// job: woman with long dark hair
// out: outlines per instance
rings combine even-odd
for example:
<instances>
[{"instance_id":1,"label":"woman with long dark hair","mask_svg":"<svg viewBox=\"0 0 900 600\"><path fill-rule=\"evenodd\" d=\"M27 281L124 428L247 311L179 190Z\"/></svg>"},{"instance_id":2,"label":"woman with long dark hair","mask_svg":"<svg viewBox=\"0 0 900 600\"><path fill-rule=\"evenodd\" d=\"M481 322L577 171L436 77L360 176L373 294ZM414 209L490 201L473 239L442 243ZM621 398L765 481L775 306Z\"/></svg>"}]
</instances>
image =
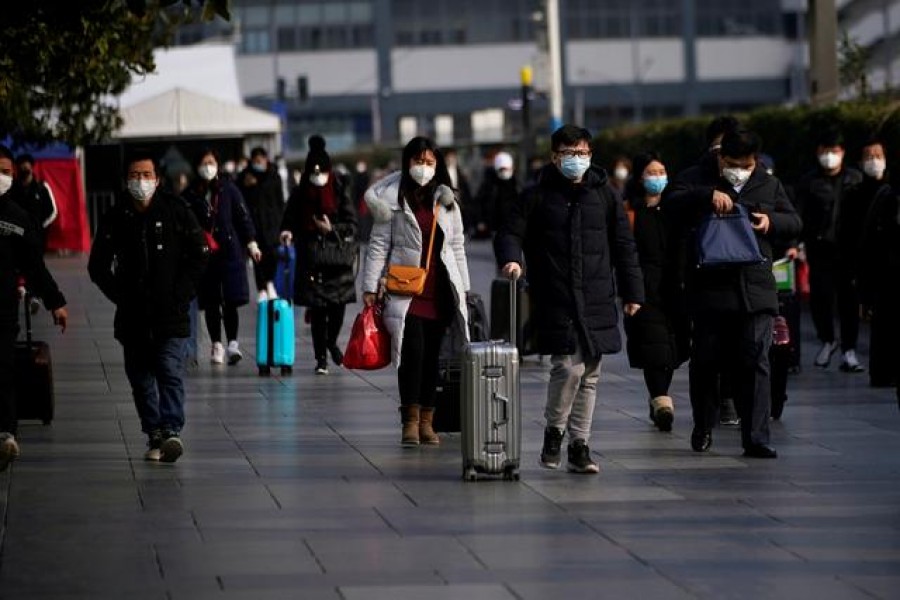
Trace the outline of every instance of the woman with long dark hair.
<instances>
[{"instance_id":1,"label":"woman with long dark hair","mask_svg":"<svg viewBox=\"0 0 900 600\"><path fill-rule=\"evenodd\" d=\"M671 431L674 415L674 404L669 391L675 369L687 359L689 350L689 329L687 315L681 290L684 265L680 258L683 254L673 233L662 205L662 193L668 182L666 168L660 156L654 152L636 155L632 160L633 176L624 187L624 197L634 211L633 229L644 283L646 300L638 314L625 319L628 358L632 367L642 369L649 396L650 418L660 431Z\"/></svg>"},{"instance_id":2,"label":"woman with long dark hair","mask_svg":"<svg viewBox=\"0 0 900 600\"><path fill-rule=\"evenodd\" d=\"M237 309L249 302L249 289L246 264L248 254L257 264L261 257L251 216L237 187L219 172L219 157L214 149L203 149L199 155L195 165L198 176L183 194L207 235L210 248L210 259L198 289L198 305L205 314L205 319L212 346L211 361L214 365L223 364L227 358L228 365L234 365L243 358L238 341L239 318ZM227 349L222 342L222 326L224 322Z\"/></svg>"},{"instance_id":3,"label":"woman with long dark hair","mask_svg":"<svg viewBox=\"0 0 900 600\"><path fill-rule=\"evenodd\" d=\"M365 200L375 220L367 252L362 284L365 304L372 305L384 291L383 277L391 265L429 267L422 293L412 296L388 292L385 295L384 321L392 339L392 361L398 368L398 384L401 400L402 444L406 446L435 445L440 441L432 426L435 402L439 352L447 327L457 327L455 339L468 340L466 298L470 285L464 242L464 230L461 212L442 154L431 139L416 137L407 144L402 153L401 170L385 177L365 192Z\"/></svg>"}]
</instances>

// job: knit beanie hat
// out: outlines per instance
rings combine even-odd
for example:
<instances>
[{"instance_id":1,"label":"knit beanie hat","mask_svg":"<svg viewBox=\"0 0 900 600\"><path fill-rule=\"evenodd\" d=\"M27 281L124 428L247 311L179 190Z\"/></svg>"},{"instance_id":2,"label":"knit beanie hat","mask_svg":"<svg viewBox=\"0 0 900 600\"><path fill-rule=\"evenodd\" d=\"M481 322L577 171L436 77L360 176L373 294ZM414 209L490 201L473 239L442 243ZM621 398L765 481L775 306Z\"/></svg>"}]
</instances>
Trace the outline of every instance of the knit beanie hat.
<instances>
[{"instance_id":1,"label":"knit beanie hat","mask_svg":"<svg viewBox=\"0 0 900 600\"><path fill-rule=\"evenodd\" d=\"M317 165L322 172L331 172L331 162L328 153L325 151L326 141L321 135L315 134L310 137L308 141L309 149L305 162L304 169L305 173L313 174Z\"/></svg>"}]
</instances>

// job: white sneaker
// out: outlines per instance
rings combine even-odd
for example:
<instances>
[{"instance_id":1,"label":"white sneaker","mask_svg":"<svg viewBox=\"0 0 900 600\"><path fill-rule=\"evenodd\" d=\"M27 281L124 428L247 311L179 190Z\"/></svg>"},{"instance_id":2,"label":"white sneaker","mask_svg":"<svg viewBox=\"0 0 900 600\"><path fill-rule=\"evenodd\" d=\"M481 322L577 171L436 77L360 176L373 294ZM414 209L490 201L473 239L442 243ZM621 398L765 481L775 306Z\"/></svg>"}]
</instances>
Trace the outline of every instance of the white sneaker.
<instances>
[{"instance_id":1,"label":"white sneaker","mask_svg":"<svg viewBox=\"0 0 900 600\"><path fill-rule=\"evenodd\" d=\"M238 341L236 340L232 340L228 342L227 351L228 365L234 365L240 361L243 357L243 356L239 348Z\"/></svg>"},{"instance_id":2,"label":"white sneaker","mask_svg":"<svg viewBox=\"0 0 900 600\"><path fill-rule=\"evenodd\" d=\"M20 453L19 447L13 435L6 432L0 432L0 473L6 470L12 461L19 457Z\"/></svg>"},{"instance_id":3,"label":"white sneaker","mask_svg":"<svg viewBox=\"0 0 900 600\"><path fill-rule=\"evenodd\" d=\"M822 347L816 357L814 363L815 366L826 368L829 364L832 356L838 348L837 342L833 341L823 343Z\"/></svg>"},{"instance_id":4,"label":"white sneaker","mask_svg":"<svg viewBox=\"0 0 900 600\"><path fill-rule=\"evenodd\" d=\"M220 342L214 342L212 346L211 357L211 364L224 364L225 352L224 345Z\"/></svg>"},{"instance_id":5,"label":"white sneaker","mask_svg":"<svg viewBox=\"0 0 900 600\"><path fill-rule=\"evenodd\" d=\"M842 371L850 373L857 373L865 371L865 369L860 363L856 355L855 350L851 349L844 352L840 369Z\"/></svg>"}]
</instances>

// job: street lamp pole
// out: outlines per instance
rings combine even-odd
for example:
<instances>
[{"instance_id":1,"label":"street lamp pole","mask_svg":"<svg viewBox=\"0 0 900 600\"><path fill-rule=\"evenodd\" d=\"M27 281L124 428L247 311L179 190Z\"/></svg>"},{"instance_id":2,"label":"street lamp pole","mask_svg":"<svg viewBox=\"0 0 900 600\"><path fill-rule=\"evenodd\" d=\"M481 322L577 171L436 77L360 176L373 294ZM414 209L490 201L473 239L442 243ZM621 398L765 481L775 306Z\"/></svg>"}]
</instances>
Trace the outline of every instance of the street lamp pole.
<instances>
[{"instance_id":1,"label":"street lamp pole","mask_svg":"<svg viewBox=\"0 0 900 600\"><path fill-rule=\"evenodd\" d=\"M549 64L550 118L550 128L553 132L562 125L563 109L562 66L560 30L560 20L558 0L545 0L545 10L548 41Z\"/></svg>"}]
</instances>

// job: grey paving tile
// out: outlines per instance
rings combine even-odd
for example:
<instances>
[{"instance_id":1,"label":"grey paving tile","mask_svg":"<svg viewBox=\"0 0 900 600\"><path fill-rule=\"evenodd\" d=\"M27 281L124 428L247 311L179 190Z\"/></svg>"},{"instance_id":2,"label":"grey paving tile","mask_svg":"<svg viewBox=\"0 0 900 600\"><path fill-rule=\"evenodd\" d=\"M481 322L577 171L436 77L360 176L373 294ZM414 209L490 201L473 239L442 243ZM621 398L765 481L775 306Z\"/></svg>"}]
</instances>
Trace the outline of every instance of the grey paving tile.
<instances>
[{"instance_id":1,"label":"grey paving tile","mask_svg":"<svg viewBox=\"0 0 900 600\"><path fill-rule=\"evenodd\" d=\"M454 584L452 585L403 585L381 586L341 586L339 590L342 596L348 600L418 600L425 598L432 600L456 600L463 598L470 600L512 600L516 598L504 585L496 585Z\"/></svg>"},{"instance_id":2,"label":"grey paving tile","mask_svg":"<svg viewBox=\"0 0 900 600\"><path fill-rule=\"evenodd\" d=\"M314 377L308 327L298 326L299 363L293 377L259 378L250 359L233 368L216 369L204 362L187 379L186 455L173 466L147 463L118 343L112 339L111 307L86 280L83 260L51 262L71 302L72 335L61 336L41 319L38 334L52 340L59 408L52 427L26 422L20 432L23 455L0 479L0 597L4 599L147 598L325 599L399 597L578 598L893 598L900 582L900 461L900 428L893 391L867 389L864 379L812 368L791 379L785 418L771 426L780 459L763 463L741 459L738 429L716 428L712 453L697 455L688 448L691 429L685 368L675 374L676 421L672 434L659 434L647 421L642 377L621 354L605 358L591 446L603 469L599 477L582 477L538 467L548 363L527 359L522 366L523 451L520 482L462 482L459 435L443 435L440 448L400 449L395 371L334 371L328 378ZM489 244L471 244L474 286L484 294L494 273ZM254 314L251 306L241 308L241 346L252 353ZM209 351L207 335L201 330L201 358Z\"/></svg>"}]
</instances>

